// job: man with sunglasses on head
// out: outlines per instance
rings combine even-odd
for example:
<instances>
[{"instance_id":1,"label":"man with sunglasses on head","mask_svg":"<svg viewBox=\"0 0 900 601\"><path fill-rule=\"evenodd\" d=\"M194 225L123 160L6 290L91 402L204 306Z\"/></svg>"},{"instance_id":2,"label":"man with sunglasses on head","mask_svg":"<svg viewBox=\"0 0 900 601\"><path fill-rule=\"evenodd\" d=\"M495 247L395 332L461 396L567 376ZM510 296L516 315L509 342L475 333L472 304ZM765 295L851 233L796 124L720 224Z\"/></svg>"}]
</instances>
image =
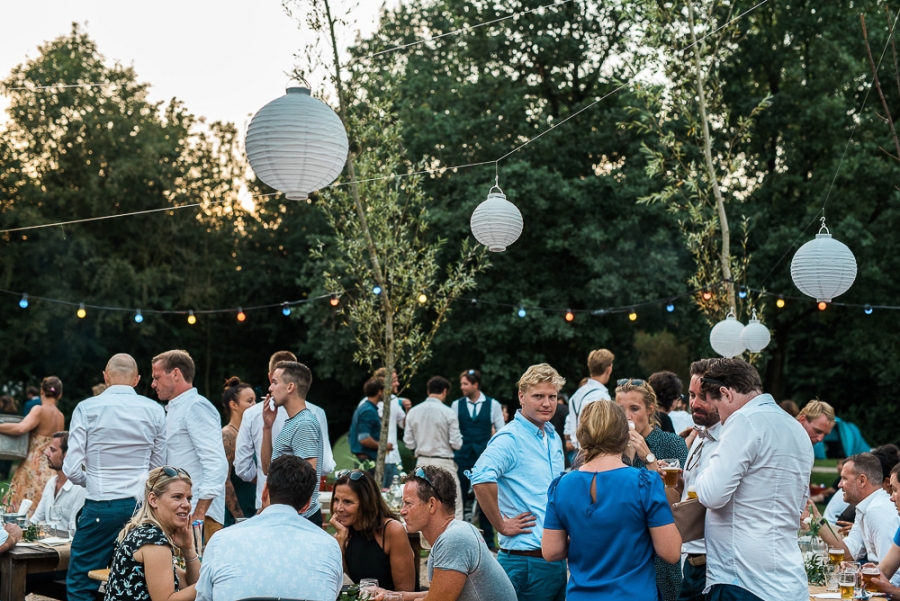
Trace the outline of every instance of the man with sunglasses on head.
<instances>
[{"instance_id":1,"label":"man with sunglasses on head","mask_svg":"<svg viewBox=\"0 0 900 601\"><path fill-rule=\"evenodd\" d=\"M806 601L809 597L807 576L797 542L797 529L808 493L809 479L814 459L808 435L800 424L777 405L771 395L762 393L762 382L756 368L739 359L713 359L700 379L700 392L711 401L723 424L718 445L709 458L709 465L693 482L699 500L707 509L705 521L707 601Z\"/></svg>"},{"instance_id":2,"label":"man with sunglasses on head","mask_svg":"<svg viewBox=\"0 0 900 601\"><path fill-rule=\"evenodd\" d=\"M717 446L721 435L722 426L719 414L708 397L700 389L700 378L709 369L710 359L703 359L690 364L690 375L689 394L695 433L685 464L683 475L683 488L681 500L685 501L692 490L699 475L708 468L710 458ZM703 592L706 586L706 544L704 539L682 543L682 553L684 558L682 571L683 577L678 601L706 601Z\"/></svg>"},{"instance_id":3,"label":"man with sunglasses on head","mask_svg":"<svg viewBox=\"0 0 900 601\"><path fill-rule=\"evenodd\" d=\"M452 473L442 468L428 465L418 468L406 480L403 492L403 505L401 511L408 533L420 532L431 547L427 564L430 592L402 592L402 601L473 601L488 600L507 601L515 598L515 591L506 573L486 546L478 530L472 524L454 519L457 496L457 487ZM383 600L388 591L378 590L374 601Z\"/></svg>"},{"instance_id":4,"label":"man with sunglasses on head","mask_svg":"<svg viewBox=\"0 0 900 601\"><path fill-rule=\"evenodd\" d=\"M88 577L89 570L108 568L112 556L117 535L134 512L138 499L143 498L144 486L149 471L166 464L166 415L162 407L150 399L137 395L134 389L140 379L136 362L128 354L117 354L110 359L103 373L104 380L108 387L98 396L80 402L74 410L70 424L67 450L62 469L69 482L86 488L84 505L77 519L77 529L72 544L66 583L68 599L72 601L94 601L98 583Z\"/></svg>"}]
</instances>

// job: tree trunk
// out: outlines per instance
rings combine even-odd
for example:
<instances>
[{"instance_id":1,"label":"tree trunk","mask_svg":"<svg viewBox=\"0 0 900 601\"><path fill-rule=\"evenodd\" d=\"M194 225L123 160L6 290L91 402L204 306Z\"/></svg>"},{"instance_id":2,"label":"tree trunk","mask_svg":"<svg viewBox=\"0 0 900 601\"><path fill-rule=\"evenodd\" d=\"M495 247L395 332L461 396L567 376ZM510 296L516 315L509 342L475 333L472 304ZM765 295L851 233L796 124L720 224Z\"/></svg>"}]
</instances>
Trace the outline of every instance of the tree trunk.
<instances>
[{"instance_id":1,"label":"tree trunk","mask_svg":"<svg viewBox=\"0 0 900 601\"><path fill-rule=\"evenodd\" d=\"M350 178L350 187L359 220L360 229L365 239L371 262L374 277L381 290L382 307L385 321L385 347L384 352L385 382L385 396L375 478L378 483L382 483L385 458L387 451L388 435L392 409L392 384L394 364L393 310L390 298L390 290L381 267L374 241L368 226L365 209L360 198L352 153L348 153L347 165ZM328 0L322 0L326 11L333 54L335 73L335 84L338 97L340 116L346 127L346 103L341 78L340 60L334 27L335 21L332 17Z\"/></svg>"},{"instance_id":2,"label":"tree trunk","mask_svg":"<svg viewBox=\"0 0 900 601\"><path fill-rule=\"evenodd\" d=\"M689 20L695 62L699 108L703 134L704 144L703 148L705 157L708 176L713 193L720 223L721 239L721 249L720 258L722 278L726 285L729 307L736 312L736 306L734 284L730 268L730 233L728 221L723 199L712 159L711 141L707 116L700 58L700 51L694 28L694 19L692 1L688 0Z\"/></svg>"}]
</instances>

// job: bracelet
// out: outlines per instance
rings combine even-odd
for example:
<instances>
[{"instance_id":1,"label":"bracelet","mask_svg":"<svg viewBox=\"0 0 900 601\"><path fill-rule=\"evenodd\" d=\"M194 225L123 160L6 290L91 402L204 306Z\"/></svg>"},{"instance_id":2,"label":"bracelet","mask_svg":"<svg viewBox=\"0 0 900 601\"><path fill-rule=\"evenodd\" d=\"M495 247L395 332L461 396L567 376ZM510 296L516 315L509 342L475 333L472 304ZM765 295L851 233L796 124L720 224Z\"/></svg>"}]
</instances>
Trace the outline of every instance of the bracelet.
<instances>
[{"instance_id":1,"label":"bracelet","mask_svg":"<svg viewBox=\"0 0 900 601\"><path fill-rule=\"evenodd\" d=\"M194 555L196 556L192 559L185 559L185 564L190 563L197 561L199 561L199 555Z\"/></svg>"}]
</instances>

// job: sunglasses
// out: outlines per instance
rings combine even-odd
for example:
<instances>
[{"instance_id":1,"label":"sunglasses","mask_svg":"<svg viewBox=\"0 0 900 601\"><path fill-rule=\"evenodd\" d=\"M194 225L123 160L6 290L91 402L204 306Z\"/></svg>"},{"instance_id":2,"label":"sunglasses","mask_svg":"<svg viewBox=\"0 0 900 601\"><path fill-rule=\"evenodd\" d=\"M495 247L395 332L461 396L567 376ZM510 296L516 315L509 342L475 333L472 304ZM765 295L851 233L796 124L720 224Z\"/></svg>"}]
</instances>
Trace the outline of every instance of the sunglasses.
<instances>
[{"instance_id":1,"label":"sunglasses","mask_svg":"<svg viewBox=\"0 0 900 601\"><path fill-rule=\"evenodd\" d=\"M704 377L701 377L700 380L704 383L714 385L721 388L728 388L728 385L722 381L717 379Z\"/></svg>"},{"instance_id":2,"label":"sunglasses","mask_svg":"<svg viewBox=\"0 0 900 601\"><path fill-rule=\"evenodd\" d=\"M176 468L172 466L163 466L160 472L158 472L153 481L150 487L151 492L154 489L160 478L164 473L167 477L174 478L180 474L190 479L190 476L188 472L182 468Z\"/></svg>"},{"instance_id":3,"label":"sunglasses","mask_svg":"<svg viewBox=\"0 0 900 601\"><path fill-rule=\"evenodd\" d=\"M349 479L355 482L359 480L364 476L364 472L360 470L355 469L351 470L346 469L338 471L335 475L337 480L349 475Z\"/></svg>"},{"instance_id":4,"label":"sunglasses","mask_svg":"<svg viewBox=\"0 0 900 601\"><path fill-rule=\"evenodd\" d=\"M643 379L630 378L625 379L621 379L617 381L617 386L624 386L630 383L636 386L642 386L646 383Z\"/></svg>"},{"instance_id":5,"label":"sunglasses","mask_svg":"<svg viewBox=\"0 0 900 601\"><path fill-rule=\"evenodd\" d=\"M443 503L443 501L440 495L436 489L433 483L422 467L416 469L414 475L418 478L425 480L432 489L436 498Z\"/></svg>"}]
</instances>

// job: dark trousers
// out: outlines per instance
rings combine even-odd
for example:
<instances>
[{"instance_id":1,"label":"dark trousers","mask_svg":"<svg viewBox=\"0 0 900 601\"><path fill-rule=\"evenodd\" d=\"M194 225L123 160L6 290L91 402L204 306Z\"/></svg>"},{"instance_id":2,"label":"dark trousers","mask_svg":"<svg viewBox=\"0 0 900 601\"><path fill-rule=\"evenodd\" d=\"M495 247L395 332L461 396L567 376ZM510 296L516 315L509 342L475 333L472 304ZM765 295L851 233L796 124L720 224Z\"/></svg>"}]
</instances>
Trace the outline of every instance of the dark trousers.
<instances>
[{"instance_id":1,"label":"dark trousers","mask_svg":"<svg viewBox=\"0 0 900 601\"><path fill-rule=\"evenodd\" d=\"M87 577L90 570L106 568L110 565L118 534L134 513L137 502L133 499L119 499L110 501L99 501L87 500L77 519L77 530L72 542L66 583L69 601L94 601L100 583Z\"/></svg>"},{"instance_id":2,"label":"dark trousers","mask_svg":"<svg viewBox=\"0 0 900 601\"><path fill-rule=\"evenodd\" d=\"M323 525L323 519L321 507L317 512L306 518L311 522L321 528Z\"/></svg>"},{"instance_id":3,"label":"dark trousers","mask_svg":"<svg viewBox=\"0 0 900 601\"><path fill-rule=\"evenodd\" d=\"M706 601L703 593L706 583L706 565L696 567L691 565L686 559L683 566L683 578L681 587L677 601Z\"/></svg>"},{"instance_id":4,"label":"dark trousers","mask_svg":"<svg viewBox=\"0 0 900 601\"><path fill-rule=\"evenodd\" d=\"M706 601L762 601L760 598L743 588L734 585L722 584L714 584L711 588Z\"/></svg>"},{"instance_id":5,"label":"dark trousers","mask_svg":"<svg viewBox=\"0 0 900 601\"><path fill-rule=\"evenodd\" d=\"M484 539L489 549L495 549L494 534L494 529L480 505L478 507L478 518L479 528L482 530ZM472 484L464 472L474 467L474 463L470 464L461 464L457 461L459 479L463 497L460 501L465 509L467 496Z\"/></svg>"}]
</instances>

